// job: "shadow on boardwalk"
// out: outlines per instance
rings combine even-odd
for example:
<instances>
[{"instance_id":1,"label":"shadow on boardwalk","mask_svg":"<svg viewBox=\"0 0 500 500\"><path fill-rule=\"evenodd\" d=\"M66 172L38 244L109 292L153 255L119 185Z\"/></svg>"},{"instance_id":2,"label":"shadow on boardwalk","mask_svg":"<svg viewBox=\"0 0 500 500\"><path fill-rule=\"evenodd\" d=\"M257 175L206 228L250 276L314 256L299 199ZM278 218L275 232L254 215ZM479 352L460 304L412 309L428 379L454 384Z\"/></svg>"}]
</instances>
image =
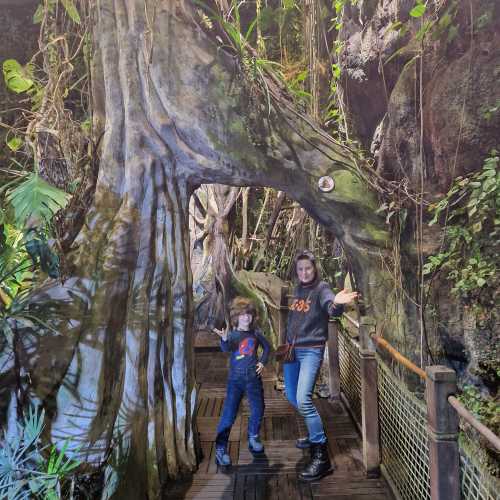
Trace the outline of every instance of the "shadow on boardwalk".
<instances>
[{"instance_id":1,"label":"shadow on boardwalk","mask_svg":"<svg viewBox=\"0 0 500 500\"><path fill-rule=\"evenodd\" d=\"M214 460L216 427L221 414L224 399L228 362L228 357L217 348L207 345L196 350L196 381L200 384L196 416L203 457L196 474L187 481L173 483L167 487L167 498L171 499L278 500L310 499L353 500L389 500L393 499L383 479L366 479L363 469L360 438L346 410L339 404L332 404L322 399L315 402L323 418L328 436L330 449L336 466L335 472L320 482L304 483L298 481L297 475L308 458L308 452L295 448L295 439L306 434L302 420L288 403L281 392L275 390L275 375L273 367L266 368L263 377L266 409L261 434L265 447L265 455L254 459L247 446L248 405L244 400L230 436L229 452L234 465L226 472L217 467Z\"/></svg>"}]
</instances>

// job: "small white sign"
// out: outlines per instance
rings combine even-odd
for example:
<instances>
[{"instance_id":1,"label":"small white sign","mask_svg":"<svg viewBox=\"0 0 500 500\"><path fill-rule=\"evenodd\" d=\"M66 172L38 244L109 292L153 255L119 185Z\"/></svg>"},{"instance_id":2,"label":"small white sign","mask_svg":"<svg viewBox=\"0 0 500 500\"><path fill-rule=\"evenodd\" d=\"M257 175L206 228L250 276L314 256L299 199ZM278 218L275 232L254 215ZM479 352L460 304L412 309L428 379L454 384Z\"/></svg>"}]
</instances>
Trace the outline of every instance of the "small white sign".
<instances>
[{"instance_id":1,"label":"small white sign","mask_svg":"<svg viewBox=\"0 0 500 500\"><path fill-rule=\"evenodd\" d=\"M334 189L335 185L335 183L332 177L328 176L322 176L318 181L318 185L319 189L323 192L330 192Z\"/></svg>"}]
</instances>

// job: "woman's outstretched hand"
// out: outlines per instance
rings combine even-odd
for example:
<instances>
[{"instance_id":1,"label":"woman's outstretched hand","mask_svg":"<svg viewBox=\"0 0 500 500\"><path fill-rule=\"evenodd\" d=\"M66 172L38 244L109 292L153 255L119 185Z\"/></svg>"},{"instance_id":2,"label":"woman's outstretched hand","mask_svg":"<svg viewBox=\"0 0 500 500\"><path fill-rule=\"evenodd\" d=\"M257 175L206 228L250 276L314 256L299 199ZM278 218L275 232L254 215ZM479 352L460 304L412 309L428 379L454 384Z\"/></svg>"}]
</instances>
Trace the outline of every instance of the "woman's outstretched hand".
<instances>
[{"instance_id":1,"label":"woman's outstretched hand","mask_svg":"<svg viewBox=\"0 0 500 500\"><path fill-rule=\"evenodd\" d=\"M341 305L348 304L352 302L356 299L360 297L360 296L359 292L350 292L346 290L348 289L343 289L335 295L334 301L334 305Z\"/></svg>"},{"instance_id":2,"label":"woman's outstretched hand","mask_svg":"<svg viewBox=\"0 0 500 500\"><path fill-rule=\"evenodd\" d=\"M261 375L262 372L264 368L264 364L260 362L258 362L256 366L256 371L257 375Z\"/></svg>"}]
</instances>

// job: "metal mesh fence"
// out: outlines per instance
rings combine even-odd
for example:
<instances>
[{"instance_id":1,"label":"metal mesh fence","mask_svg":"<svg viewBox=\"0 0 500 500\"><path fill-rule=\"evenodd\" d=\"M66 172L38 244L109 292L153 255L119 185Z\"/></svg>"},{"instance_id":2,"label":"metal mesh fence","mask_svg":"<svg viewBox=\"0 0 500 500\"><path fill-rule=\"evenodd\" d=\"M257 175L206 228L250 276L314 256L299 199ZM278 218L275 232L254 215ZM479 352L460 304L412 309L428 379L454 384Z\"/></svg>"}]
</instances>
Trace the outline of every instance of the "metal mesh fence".
<instances>
[{"instance_id":1,"label":"metal mesh fence","mask_svg":"<svg viewBox=\"0 0 500 500\"><path fill-rule=\"evenodd\" d=\"M381 455L382 463L392 488L399 498L406 500L430 500L430 484L426 405L406 388L403 381L397 377L378 355L378 372L379 420ZM339 329L339 355L341 390L345 397L356 420L361 424L361 390L359 345L344 329ZM461 446L460 455L461 495L463 500L500 500L500 482L478 466L473 458L473 454Z\"/></svg>"},{"instance_id":2,"label":"metal mesh fence","mask_svg":"<svg viewBox=\"0 0 500 500\"><path fill-rule=\"evenodd\" d=\"M471 454L463 448L460 449L460 470L461 482L462 500L500 500L500 481L491 476L483 471L475 464Z\"/></svg>"},{"instance_id":3,"label":"metal mesh fence","mask_svg":"<svg viewBox=\"0 0 500 500\"><path fill-rule=\"evenodd\" d=\"M354 417L359 425L361 424L361 387L360 364L359 345L343 328L339 328L339 357L340 371L341 389L348 402Z\"/></svg>"},{"instance_id":4,"label":"metal mesh fence","mask_svg":"<svg viewBox=\"0 0 500 500\"><path fill-rule=\"evenodd\" d=\"M407 500L425 500L430 498L429 466L427 436L427 421L425 404L416 398L390 370L380 358L378 358L379 419L380 423L380 438L382 462L394 486L402 499Z\"/></svg>"}]
</instances>

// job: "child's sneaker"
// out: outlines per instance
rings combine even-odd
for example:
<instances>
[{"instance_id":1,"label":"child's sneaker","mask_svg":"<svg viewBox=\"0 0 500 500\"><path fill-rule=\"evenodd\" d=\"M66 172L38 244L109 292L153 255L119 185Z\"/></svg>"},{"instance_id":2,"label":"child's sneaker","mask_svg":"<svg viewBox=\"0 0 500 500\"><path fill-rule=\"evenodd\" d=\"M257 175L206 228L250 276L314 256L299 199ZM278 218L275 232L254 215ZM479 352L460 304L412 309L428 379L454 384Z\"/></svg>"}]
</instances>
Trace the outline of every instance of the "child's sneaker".
<instances>
[{"instance_id":1,"label":"child's sneaker","mask_svg":"<svg viewBox=\"0 0 500 500\"><path fill-rule=\"evenodd\" d=\"M226 448L221 446L222 447L216 447L215 461L217 465L224 466L224 467L231 466L231 459L229 455L227 453Z\"/></svg>"},{"instance_id":2,"label":"child's sneaker","mask_svg":"<svg viewBox=\"0 0 500 500\"><path fill-rule=\"evenodd\" d=\"M264 452L264 447L258 436L254 437L249 437L248 444L249 449L251 453L255 453L259 454Z\"/></svg>"}]
</instances>

